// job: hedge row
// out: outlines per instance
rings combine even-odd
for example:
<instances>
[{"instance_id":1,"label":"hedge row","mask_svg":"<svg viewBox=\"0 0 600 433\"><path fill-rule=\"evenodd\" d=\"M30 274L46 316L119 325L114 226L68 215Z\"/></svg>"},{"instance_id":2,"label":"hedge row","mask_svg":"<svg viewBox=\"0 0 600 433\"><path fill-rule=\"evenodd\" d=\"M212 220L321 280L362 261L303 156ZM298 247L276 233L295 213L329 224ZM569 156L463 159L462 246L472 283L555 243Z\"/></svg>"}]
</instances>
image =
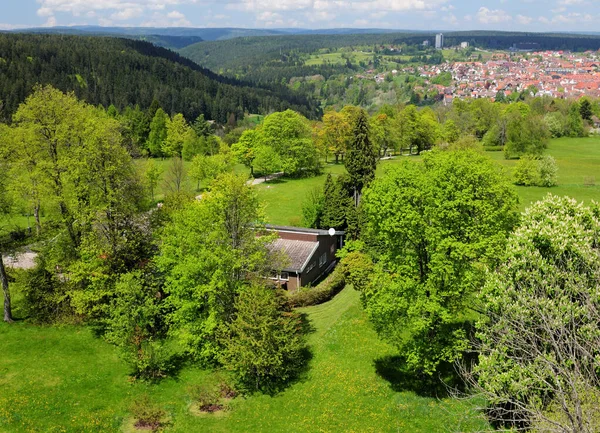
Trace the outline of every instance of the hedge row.
<instances>
[{"instance_id":1,"label":"hedge row","mask_svg":"<svg viewBox=\"0 0 600 433\"><path fill-rule=\"evenodd\" d=\"M345 276L341 266L337 266L331 274L315 287L302 288L292 293L288 293L288 303L293 308L317 305L325 302L331 299L345 287Z\"/></svg>"}]
</instances>

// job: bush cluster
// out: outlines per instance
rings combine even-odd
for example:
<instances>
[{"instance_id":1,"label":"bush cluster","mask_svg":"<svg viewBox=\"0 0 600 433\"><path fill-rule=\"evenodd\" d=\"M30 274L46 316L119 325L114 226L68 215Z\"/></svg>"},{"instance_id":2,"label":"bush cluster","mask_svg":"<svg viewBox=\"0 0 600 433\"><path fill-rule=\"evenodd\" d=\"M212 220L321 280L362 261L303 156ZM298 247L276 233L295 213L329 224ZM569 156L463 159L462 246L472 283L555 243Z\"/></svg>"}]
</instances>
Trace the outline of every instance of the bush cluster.
<instances>
[{"instance_id":1,"label":"bush cluster","mask_svg":"<svg viewBox=\"0 0 600 433\"><path fill-rule=\"evenodd\" d=\"M295 308L321 304L331 299L345 287L345 274L338 266L328 277L315 287L309 287L304 289L300 289L293 293L288 294L288 303L290 307Z\"/></svg>"},{"instance_id":2,"label":"bush cluster","mask_svg":"<svg viewBox=\"0 0 600 433\"><path fill-rule=\"evenodd\" d=\"M539 159L529 155L521 157L514 170L514 182L516 185L549 187L557 185L557 177L558 167L554 158L550 156L545 156Z\"/></svg>"}]
</instances>

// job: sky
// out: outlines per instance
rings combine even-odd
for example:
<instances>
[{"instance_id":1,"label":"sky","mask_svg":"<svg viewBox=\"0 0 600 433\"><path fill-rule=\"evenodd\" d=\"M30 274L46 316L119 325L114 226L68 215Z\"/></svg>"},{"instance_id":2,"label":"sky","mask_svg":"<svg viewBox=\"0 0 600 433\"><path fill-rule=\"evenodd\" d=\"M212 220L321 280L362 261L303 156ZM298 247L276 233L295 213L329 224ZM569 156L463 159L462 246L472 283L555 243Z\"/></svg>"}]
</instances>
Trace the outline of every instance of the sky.
<instances>
[{"instance_id":1,"label":"sky","mask_svg":"<svg viewBox=\"0 0 600 433\"><path fill-rule=\"evenodd\" d=\"M26 27L84 25L119 26L182 27L309 28L313 29L347 27L356 28L377 28L423 30L504 30L527 31L600 31L600 27L596 23L600 22L599 0L496 0L479 3L475 0L0 0L0 29L10 29Z\"/></svg>"}]
</instances>

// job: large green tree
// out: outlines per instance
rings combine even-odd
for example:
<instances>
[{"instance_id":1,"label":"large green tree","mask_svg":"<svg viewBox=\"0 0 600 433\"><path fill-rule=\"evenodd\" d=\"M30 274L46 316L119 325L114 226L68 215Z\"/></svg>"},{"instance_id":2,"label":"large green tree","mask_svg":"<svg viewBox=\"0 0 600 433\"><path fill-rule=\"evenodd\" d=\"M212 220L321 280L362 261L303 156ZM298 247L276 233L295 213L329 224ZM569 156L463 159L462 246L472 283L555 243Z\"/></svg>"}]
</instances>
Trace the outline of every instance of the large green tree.
<instances>
[{"instance_id":1,"label":"large green tree","mask_svg":"<svg viewBox=\"0 0 600 433\"><path fill-rule=\"evenodd\" d=\"M216 335L219 327L232 321L235 298L247 281L267 275L269 267L267 243L271 240L268 236L259 236L262 218L256 192L247 184L244 177L225 173L214 181L209 192L204 194L201 200L192 202L173 216L172 222L165 227L162 237L161 252L157 259L159 267L166 276L166 288L173 311L171 318L174 333L195 358L206 361L214 360L220 351Z\"/></svg>"},{"instance_id":2,"label":"large green tree","mask_svg":"<svg viewBox=\"0 0 600 433\"><path fill-rule=\"evenodd\" d=\"M432 375L441 362L452 362L461 356L468 343L467 332L475 316L472 309L474 297L482 283L485 267L495 265L509 233L517 219L517 195L498 166L488 158L473 150L449 151L434 151L424 156L422 164L407 161L390 170L381 178L376 179L365 192L362 205L364 213L364 235L378 269L371 282L363 292L363 299L368 313L378 332L399 347L410 370Z\"/></svg>"}]
</instances>

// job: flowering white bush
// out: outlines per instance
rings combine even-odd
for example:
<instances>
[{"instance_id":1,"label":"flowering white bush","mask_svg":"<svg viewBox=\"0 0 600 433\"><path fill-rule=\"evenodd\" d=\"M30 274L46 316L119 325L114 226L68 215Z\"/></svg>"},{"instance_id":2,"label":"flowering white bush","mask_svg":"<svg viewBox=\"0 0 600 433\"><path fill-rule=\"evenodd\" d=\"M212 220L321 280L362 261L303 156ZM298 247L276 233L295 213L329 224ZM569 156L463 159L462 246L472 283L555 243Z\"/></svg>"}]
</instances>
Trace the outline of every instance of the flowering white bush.
<instances>
[{"instance_id":1,"label":"flowering white bush","mask_svg":"<svg viewBox=\"0 0 600 433\"><path fill-rule=\"evenodd\" d=\"M588 403L600 384L600 328L600 207L594 203L590 208L571 199L548 195L544 200L536 203L525 212L520 226L511 236L507 249L506 261L496 272L490 273L480 299L485 318L477 323L479 344L479 363L470 377L477 388L482 391L495 410L491 412L515 429L534 425L538 431L590 433L600 431L600 406Z\"/></svg>"}]
</instances>

